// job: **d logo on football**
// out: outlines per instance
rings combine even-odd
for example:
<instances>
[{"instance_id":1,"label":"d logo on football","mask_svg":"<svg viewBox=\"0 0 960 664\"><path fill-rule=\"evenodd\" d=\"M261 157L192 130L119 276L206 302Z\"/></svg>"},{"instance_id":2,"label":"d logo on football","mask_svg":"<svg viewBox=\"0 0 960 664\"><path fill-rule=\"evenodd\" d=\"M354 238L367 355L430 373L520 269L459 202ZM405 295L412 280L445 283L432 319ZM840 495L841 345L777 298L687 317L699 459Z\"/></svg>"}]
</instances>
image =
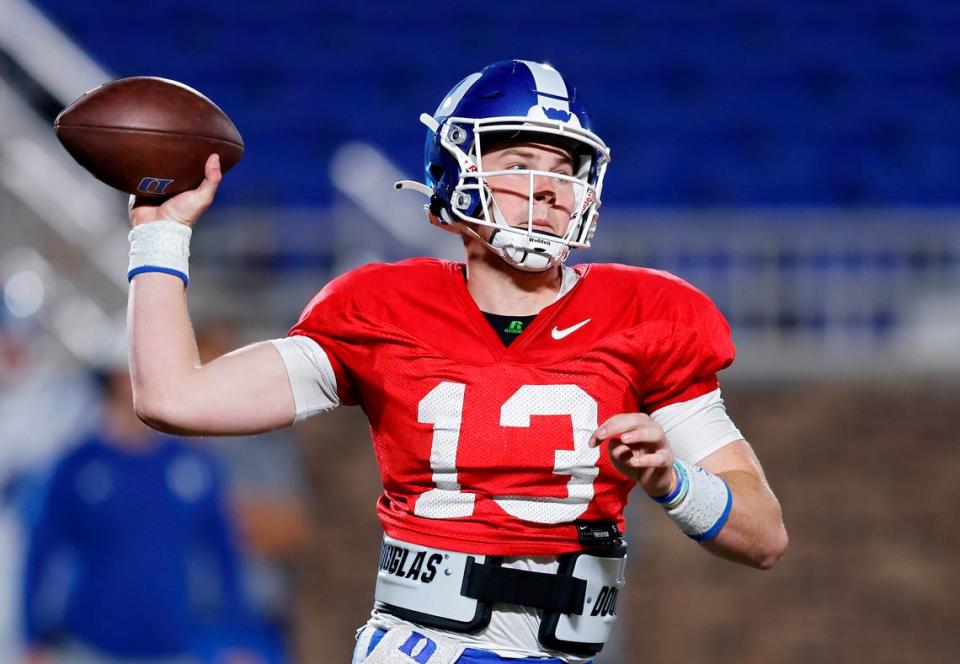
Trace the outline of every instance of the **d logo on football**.
<instances>
[{"instance_id":1,"label":"d logo on football","mask_svg":"<svg viewBox=\"0 0 960 664\"><path fill-rule=\"evenodd\" d=\"M144 177L139 183L136 190L141 193L162 194L164 193L166 188L175 180L171 179L165 179L150 177Z\"/></svg>"}]
</instances>

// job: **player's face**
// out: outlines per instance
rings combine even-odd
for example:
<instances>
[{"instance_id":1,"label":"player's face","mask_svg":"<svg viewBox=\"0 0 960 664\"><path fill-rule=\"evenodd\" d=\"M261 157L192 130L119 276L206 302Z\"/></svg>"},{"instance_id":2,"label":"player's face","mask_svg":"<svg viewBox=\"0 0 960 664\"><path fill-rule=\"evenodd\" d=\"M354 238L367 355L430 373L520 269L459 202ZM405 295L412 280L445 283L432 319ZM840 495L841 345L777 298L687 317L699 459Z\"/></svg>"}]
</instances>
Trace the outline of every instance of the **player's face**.
<instances>
[{"instance_id":1,"label":"player's face","mask_svg":"<svg viewBox=\"0 0 960 664\"><path fill-rule=\"evenodd\" d=\"M573 172L573 162L571 154L562 148L549 144L533 142L510 142L493 146L482 155L482 167L485 172L513 170L535 170L571 176ZM534 230L561 237L566 233L575 203L574 183L540 175L534 175L532 194L532 226ZM523 173L487 176L486 180L501 212L509 226L526 229L530 215L531 175ZM484 229L488 237L492 229Z\"/></svg>"}]
</instances>

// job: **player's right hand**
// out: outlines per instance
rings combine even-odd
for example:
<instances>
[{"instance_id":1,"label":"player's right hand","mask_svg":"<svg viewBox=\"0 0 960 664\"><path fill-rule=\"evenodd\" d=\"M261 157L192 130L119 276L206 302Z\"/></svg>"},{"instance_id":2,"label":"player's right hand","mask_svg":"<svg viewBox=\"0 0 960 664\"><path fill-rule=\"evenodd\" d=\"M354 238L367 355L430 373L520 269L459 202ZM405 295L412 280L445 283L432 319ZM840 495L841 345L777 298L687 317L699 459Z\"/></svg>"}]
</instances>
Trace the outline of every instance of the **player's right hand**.
<instances>
[{"instance_id":1,"label":"player's right hand","mask_svg":"<svg viewBox=\"0 0 960 664\"><path fill-rule=\"evenodd\" d=\"M157 199L134 196L129 197L129 218L132 226L159 220L170 220L192 226L211 205L222 178L219 155L211 154L205 164L205 178L196 189L181 193L158 204Z\"/></svg>"}]
</instances>

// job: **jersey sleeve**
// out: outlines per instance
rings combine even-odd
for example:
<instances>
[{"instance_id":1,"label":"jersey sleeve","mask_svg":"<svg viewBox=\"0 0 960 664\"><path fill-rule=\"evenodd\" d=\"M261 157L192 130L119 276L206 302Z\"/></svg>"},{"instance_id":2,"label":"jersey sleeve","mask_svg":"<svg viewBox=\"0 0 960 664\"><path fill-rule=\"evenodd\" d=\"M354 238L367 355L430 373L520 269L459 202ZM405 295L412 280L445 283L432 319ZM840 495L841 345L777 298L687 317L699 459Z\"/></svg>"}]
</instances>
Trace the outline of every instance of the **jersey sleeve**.
<instances>
[{"instance_id":1,"label":"jersey sleeve","mask_svg":"<svg viewBox=\"0 0 960 664\"><path fill-rule=\"evenodd\" d=\"M353 305L349 296L349 274L333 280L322 289L304 309L298 321L288 332L288 337L301 336L307 337L316 342L325 354L336 380L336 395L342 405L357 405L359 398L353 374L349 368L350 346L354 343L347 321L347 313Z\"/></svg>"},{"instance_id":2,"label":"jersey sleeve","mask_svg":"<svg viewBox=\"0 0 960 664\"><path fill-rule=\"evenodd\" d=\"M686 401L673 403L650 413L652 419L663 427L670 448L676 456L689 463L695 464L726 445L737 440L744 439L742 434L727 414L719 388L702 396Z\"/></svg>"},{"instance_id":3,"label":"jersey sleeve","mask_svg":"<svg viewBox=\"0 0 960 664\"><path fill-rule=\"evenodd\" d=\"M278 352L287 371L288 380L294 399L296 414L295 423L317 413L330 410L340 405L340 401L337 391L337 380L330 360L326 352L309 336L295 335L280 339L270 340Z\"/></svg>"},{"instance_id":4,"label":"jersey sleeve","mask_svg":"<svg viewBox=\"0 0 960 664\"><path fill-rule=\"evenodd\" d=\"M718 388L718 372L732 364L735 352L729 325L714 303L700 291L677 279L670 287L664 300L668 303L658 324L656 349L646 370L643 406L646 412L652 412L669 405L700 397Z\"/></svg>"}]
</instances>

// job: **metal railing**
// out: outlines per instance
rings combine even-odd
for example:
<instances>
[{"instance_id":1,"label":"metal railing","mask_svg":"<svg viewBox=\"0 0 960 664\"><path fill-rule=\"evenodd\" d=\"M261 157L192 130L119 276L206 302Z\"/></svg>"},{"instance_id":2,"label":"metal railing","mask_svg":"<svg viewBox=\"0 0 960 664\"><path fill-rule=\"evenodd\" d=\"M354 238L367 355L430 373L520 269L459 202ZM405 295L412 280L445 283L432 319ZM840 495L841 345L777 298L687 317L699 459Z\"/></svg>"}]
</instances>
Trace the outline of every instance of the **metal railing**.
<instances>
[{"instance_id":1,"label":"metal railing","mask_svg":"<svg viewBox=\"0 0 960 664\"><path fill-rule=\"evenodd\" d=\"M743 379L787 378L812 375L939 373L960 371L960 210L754 210L687 213L653 210L606 212L592 248L573 253L573 261L611 261L668 270L709 294L730 321L740 354L730 374ZM347 201L336 210L297 211L289 221L300 241L294 244L238 243L238 239L269 235L268 227L284 212L248 212L238 224L225 217L195 233L195 269L208 270L214 282L244 284L237 297L253 303L261 299L270 305L260 310L289 323L313 292L334 275L360 262L398 259L417 254L449 256L449 245L443 243L438 251L396 242L385 229ZM428 222L410 214L410 222L426 226ZM428 228L445 241L448 234ZM270 294L258 299L259 289Z\"/></svg>"}]
</instances>

